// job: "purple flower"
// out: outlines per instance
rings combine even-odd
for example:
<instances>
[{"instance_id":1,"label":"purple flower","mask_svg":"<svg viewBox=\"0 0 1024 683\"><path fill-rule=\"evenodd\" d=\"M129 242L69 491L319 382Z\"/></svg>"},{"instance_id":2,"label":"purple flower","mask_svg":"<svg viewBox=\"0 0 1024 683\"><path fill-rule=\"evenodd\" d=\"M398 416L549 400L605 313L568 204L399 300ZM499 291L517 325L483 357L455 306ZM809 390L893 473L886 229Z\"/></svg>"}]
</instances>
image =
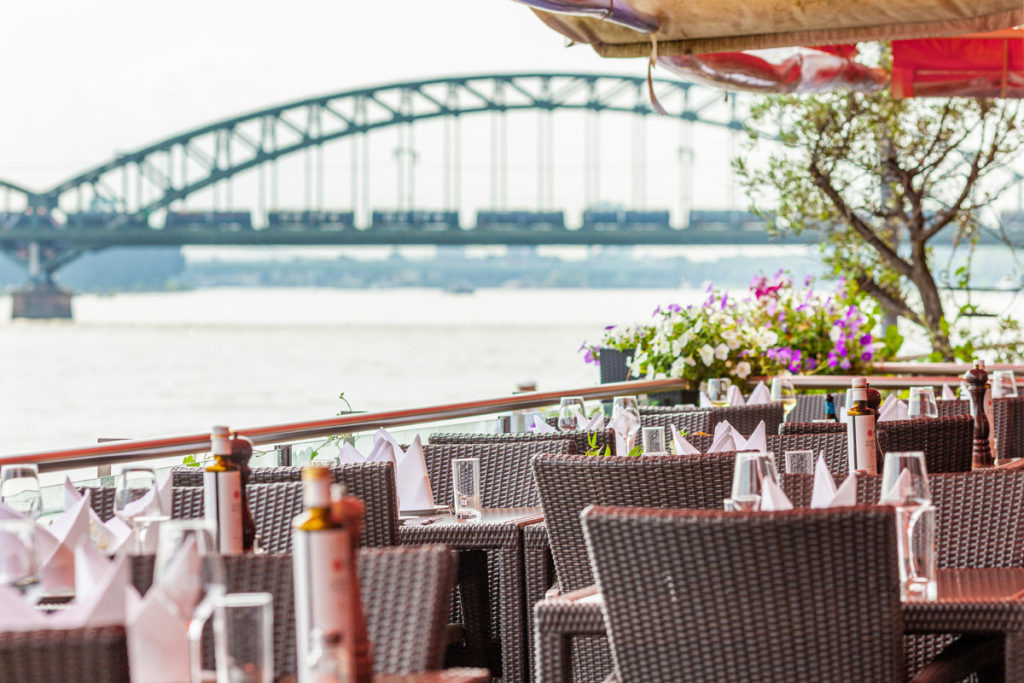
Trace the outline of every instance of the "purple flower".
<instances>
[{"instance_id":1,"label":"purple flower","mask_svg":"<svg viewBox=\"0 0 1024 683\"><path fill-rule=\"evenodd\" d=\"M618 326L616 325L610 325L604 327L605 331L609 331L614 329Z\"/></svg>"},{"instance_id":2,"label":"purple flower","mask_svg":"<svg viewBox=\"0 0 1024 683\"><path fill-rule=\"evenodd\" d=\"M810 356L805 360L805 365L807 370L813 370L817 367L818 363L816 358Z\"/></svg>"},{"instance_id":3,"label":"purple flower","mask_svg":"<svg viewBox=\"0 0 1024 683\"><path fill-rule=\"evenodd\" d=\"M870 350L863 352L861 355L862 360L866 362L870 362L872 360L873 356L872 352Z\"/></svg>"},{"instance_id":4,"label":"purple flower","mask_svg":"<svg viewBox=\"0 0 1024 683\"><path fill-rule=\"evenodd\" d=\"M681 312L682 308L679 304L671 304L667 306L667 310L677 313Z\"/></svg>"},{"instance_id":5,"label":"purple flower","mask_svg":"<svg viewBox=\"0 0 1024 683\"><path fill-rule=\"evenodd\" d=\"M661 306L659 306L653 311L652 316L652 317L656 316L662 312L662 310Z\"/></svg>"},{"instance_id":6,"label":"purple flower","mask_svg":"<svg viewBox=\"0 0 1024 683\"><path fill-rule=\"evenodd\" d=\"M848 370L851 368L851 364L849 360L850 359L845 358L839 363L839 367L844 370Z\"/></svg>"},{"instance_id":7,"label":"purple flower","mask_svg":"<svg viewBox=\"0 0 1024 683\"><path fill-rule=\"evenodd\" d=\"M799 372L801 369L801 364L799 360L794 360L789 364L788 369L789 371L795 373Z\"/></svg>"},{"instance_id":8,"label":"purple flower","mask_svg":"<svg viewBox=\"0 0 1024 683\"><path fill-rule=\"evenodd\" d=\"M728 294L724 293L722 297L721 304L721 310L725 310L726 306L727 306Z\"/></svg>"},{"instance_id":9,"label":"purple flower","mask_svg":"<svg viewBox=\"0 0 1024 683\"><path fill-rule=\"evenodd\" d=\"M835 368L839 364L839 360L834 351L829 353L827 358L827 362L830 368Z\"/></svg>"},{"instance_id":10,"label":"purple flower","mask_svg":"<svg viewBox=\"0 0 1024 683\"><path fill-rule=\"evenodd\" d=\"M815 278L811 275L806 275L803 282L805 286L809 286L813 283L814 279Z\"/></svg>"},{"instance_id":11,"label":"purple flower","mask_svg":"<svg viewBox=\"0 0 1024 683\"><path fill-rule=\"evenodd\" d=\"M869 332L860 338L859 342L861 346L866 346L872 343L873 337Z\"/></svg>"}]
</instances>

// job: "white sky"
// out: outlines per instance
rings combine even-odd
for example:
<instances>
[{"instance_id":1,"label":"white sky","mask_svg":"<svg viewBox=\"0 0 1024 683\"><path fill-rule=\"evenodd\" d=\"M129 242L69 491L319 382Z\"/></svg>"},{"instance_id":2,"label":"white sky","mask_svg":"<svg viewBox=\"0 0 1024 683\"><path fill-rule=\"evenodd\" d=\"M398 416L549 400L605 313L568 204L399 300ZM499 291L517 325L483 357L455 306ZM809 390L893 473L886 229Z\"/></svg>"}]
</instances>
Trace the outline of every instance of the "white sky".
<instances>
[{"instance_id":1,"label":"white sky","mask_svg":"<svg viewBox=\"0 0 1024 683\"><path fill-rule=\"evenodd\" d=\"M8 4L4 12L6 31L0 47L4 104L0 109L0 177L40 190L116 154L209 122L272 104L366 85L444 75L531 71L608 72L645 75L645 60L605 60L584 45L566 49L564 38L544 26L527 7L507 0L381 1L322 0L154 3L123 0L96 2L51 0ZM679 210L679 123L654 121L647 131L647 207ZM579 115L568 113L556 119L556 176L554 204L574 223L582 206L582 135ZM632 205L630 117L602 116L602 200ZM463 222L489 202L489 127L485 117L467 117L463 131ZM510 121L509 208L536 208L535 112ZM728 171L724 132L697 133L699 171L693 193L711 208L726 208ZM371 169L372 203L381 209L396 206L395 128L371 135L374 156ZM347 142L325 151L329 186L327 208L343 208L349 205ZM440 174L440 162L426 150L417 165L417 205L431 209L439 203L431 184ZM234 209L254 203L243 177L233 189ZM429 148L430 128L417 126L417 147ZM301 188L294 184L294 203L301 203ZM294 169L301 169L301 159L292 158ZM295 178L284 172L282 186ZM281 209L289 201L286 187Z\"/></svg>"}]
</instances>

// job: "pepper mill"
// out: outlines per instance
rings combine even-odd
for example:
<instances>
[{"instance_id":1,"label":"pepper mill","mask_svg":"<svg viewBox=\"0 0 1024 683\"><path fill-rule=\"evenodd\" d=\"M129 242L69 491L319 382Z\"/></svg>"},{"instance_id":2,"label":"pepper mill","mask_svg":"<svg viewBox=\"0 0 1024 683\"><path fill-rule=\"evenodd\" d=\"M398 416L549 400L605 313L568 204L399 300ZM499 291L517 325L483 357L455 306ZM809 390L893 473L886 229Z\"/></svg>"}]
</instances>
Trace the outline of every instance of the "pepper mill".
<instances>
[{"instance_id":1,"label":"pepper mill","mask_svg":"<svg viewBox=\"0 0 1024 683\"><path fill-rule=\"evenodd\" d=\"M980 361L974 361L974 367L965 373L964 377L971 403L971 413L974 419L974 425L972 459L973 468L985 468L994 466L994 459L991 451L989 439L990 427L984 410L984 398L989 375L981 366Z\"/></svg>"},{"instance_id":2,"label":"pepper mill","mask_svg":"<svg viewBox=\"0 0 1024 683\"><path fill-rule=\"evenodd\" d=\"M346 608L345 629L342 638L342 644L344 660L343 664L348 680L352 683L370 683L373 676L373 666L370 643L368 639L366 622L361 600L359 583L355 565L362 528L365 510L363 502L358 498L346 495L342 484L334 484L332 488L332 516L346 528L350 544L348 556L343 577L345 584L345 592L348 597Z\"/></svg>"}]
</instances>

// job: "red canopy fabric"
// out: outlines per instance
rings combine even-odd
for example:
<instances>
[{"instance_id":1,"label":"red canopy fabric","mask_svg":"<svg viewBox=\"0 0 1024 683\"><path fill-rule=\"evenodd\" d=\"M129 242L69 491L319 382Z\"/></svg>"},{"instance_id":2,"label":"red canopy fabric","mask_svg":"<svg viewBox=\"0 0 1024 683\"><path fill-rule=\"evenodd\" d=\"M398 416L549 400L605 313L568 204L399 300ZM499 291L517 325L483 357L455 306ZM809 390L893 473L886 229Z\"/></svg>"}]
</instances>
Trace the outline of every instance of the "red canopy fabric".
<instances>
[{"instance_id":1,"label":"red canopy fabric","mask_svg":"<svg viewBox=\"0 0 1024 683\"><path fill-rule=\"evenodd\" d=\"M952 96L975 97L1024 97L1024 30L1018 28L982 34L969 34L948 38L936 38L892 41L892 55L891 92L894 97L947 97Z\"/></svg>"}]
</instances>

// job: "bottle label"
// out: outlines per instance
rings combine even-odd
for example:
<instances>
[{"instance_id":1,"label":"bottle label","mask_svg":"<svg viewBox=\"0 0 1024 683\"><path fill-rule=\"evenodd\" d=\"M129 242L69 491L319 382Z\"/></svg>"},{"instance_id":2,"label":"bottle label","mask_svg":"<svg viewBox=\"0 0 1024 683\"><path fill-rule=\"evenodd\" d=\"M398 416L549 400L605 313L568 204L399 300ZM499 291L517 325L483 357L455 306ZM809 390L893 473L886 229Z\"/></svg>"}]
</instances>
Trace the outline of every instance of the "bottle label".
<instances>
[{"instance_id":1,"label":"bottle label","mask_svg":"<svg viewBox=\"0 0 1024 683\"><path fill-rule=\"evenodd\" d=\"M342 633L344 628L344 607L346 600L346 566L352 561L348 535L344 529L328 529L313 532L298 530L293 531L293 552L297 639L298 647L300 680L308 681L307 664L311 631L318 630L323 634Z\"/></svg>"},{"instance_id":2,"label":"bottle label","mask_svg":"<svg viewBox=\"0 0 1024 683\"><path fill-rule=\"evenodd\" d=\"M206 521L212 525L215 530L217 546L221 554L241 554L243 550L243 542L241 473L237 470L222 472L204 472L204 516Z\"/></svg>"},{"instance_id":3,"label":"bottle label","mask_svg":"<svg viewBox=\"0 0 1024 683\"><path fill-rule=\"evenodd\" d=\"M859 469L871 474L877 474L875 424L874 415L848 415L848 421L847 425L848 439L849 468L851 473Z\"/></svg>"}]
</instances>

